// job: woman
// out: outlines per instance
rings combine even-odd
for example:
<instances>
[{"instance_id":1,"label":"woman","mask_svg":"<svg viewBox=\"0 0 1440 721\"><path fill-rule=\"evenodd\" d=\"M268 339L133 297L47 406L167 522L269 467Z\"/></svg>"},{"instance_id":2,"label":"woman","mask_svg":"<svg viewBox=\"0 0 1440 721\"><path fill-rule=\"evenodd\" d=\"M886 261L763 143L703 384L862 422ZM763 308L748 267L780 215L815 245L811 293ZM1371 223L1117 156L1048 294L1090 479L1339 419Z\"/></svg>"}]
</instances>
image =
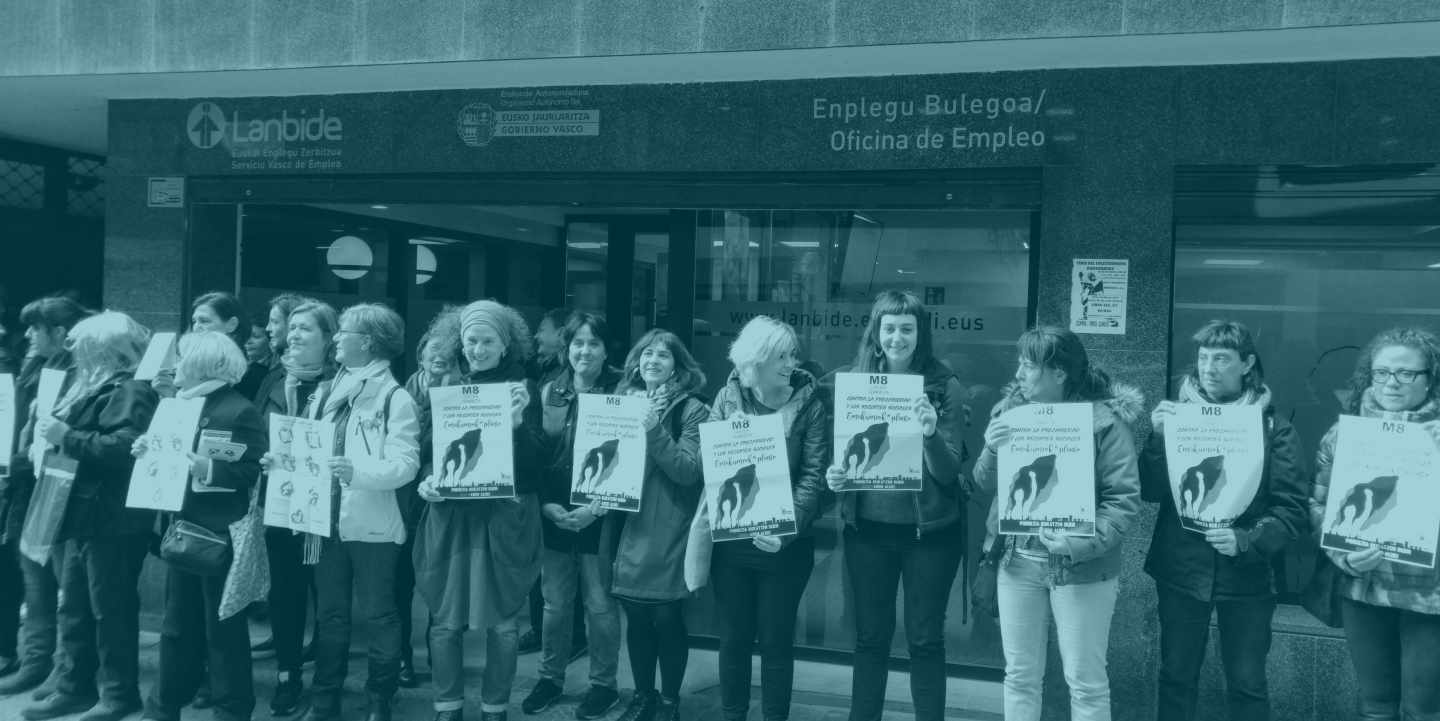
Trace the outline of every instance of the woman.
<instances>
[{"instance_id":1,"label":"woman","mask_svg":"<svg viewBox=\"0 0 1440 721\"><path fill-rule=\"evenodd\" d=\"M645 422L647 433L647 458L639 511L633 514L607 514L605 535L619 535L614 557L612 591L624 607L627 620L626 643L636 692L620 720L625 721L673 721L678 718L679 695L688 662L689 639L684 616L684 600L690 596L682 573L687 537L704 489L699 448L699 425L709 419L709 410L698 394L707 381L698 363L675 334L658 328L647 332L631 350L624 365L624 379L617 393L647 396L651 406ZM657 664L662 682L659 693L655 686Z\"/></svg>"},{"instance_id":2,"label":"woman","mask_svg":"<svg viewBox=\"0 0 1440 721\"><path fill-rule=\"evenodd\" d=\"M876 298L852 368L852 372L914 374L924 378L924 395L915 400L915 408L924 436L920 493L847 491L847 477L843 468L833 465L826 471L829 488L840 493L840 508L845 527L845 560L855 612L856 634L850 721L874 721L882 716L891 644L895 629L897 588L903 576L906 632L909 647L911 692L917 719L938 721L944 717L945 685L944 619L952 586L962 558L965 541L961 479L964 456L962 435L965 415L962 386L951 369L933 356L929 316L918 298L911 292L885 291Z\"/></svg>"},{"instance_id":3,"label":"woman","mask_svg":"<svg viewBox=\"0 0 1440 721\"><path fill-rule=\"evenodd\" d=\"M1361 719L1440 719L1440 607L1440 568L1426 569L1385 560L1378 546L1355 552L1325 551L1325 556L1339 568L1347 581L1339 587L1343 624L1356 675ZM1347 412L1361 417L1418 423L1440 445L1440 338L1430 331L1413 328L1398 328L1379 333L1362 352L1356 366ZM1339 424L1324 435L1317 457L1317 475L1310 502L1310 519L1317 535L1323 525Z\"/></svg>"},{"instance_id":4,"label":"woman","mask_svg":"<svg viewBox=\"0 0 1440 721\"><path fill-rule=\"evenodd\" d=\"M192 304L191 332L212 331L220 332L231 338L238 348L243 350L250 339L250 323L244 307L234 295L226 292L213 291L197 297ZM248 366L244 377L235 389L247 397L253 397L269 370L265 365L253 363ZM175 392L173 371L167 370L160 373L152 383L163 397L172 397Z\"/></svg>"},{"instance_id":5,"label":"woman","mask_svg":"<svg viewBox=\"0 0 1440 721\"><path fill-rule=\"evenodd\" d=\"M465 383L505 383L511 388L512 437L516 492L514 499L445 501L437 494L432 474L419 487L421 497L429 502L421 519L414 557L418 588L432 613L431 649L437 721L459 721L465 700L463 634L467 627L486 632L486 659L481 696L483 721L504 721L516 670L519 617L530 588L540 573L542 535L538 501L538 406L524 376L531 345L530 332L522 317L513 309L489 300L472 302L461 311L461 341L470 370Z\"/></svg>"},{"instance_id":6,"label":"woman","mask_svg":"<svg viewBox=\"0 0 1440 721\"><path fill-rule=\"evenodd\" d=\"M610 550L599 547L602 511L597 505L578 507L569 503L577 412L581 393L613 394L621 372L606 365L609 334L604 318L579 311L569 318L560 335L562 371L554 380L544 385L540 395L544 467L540 495L543 534L542 579L544 606L540 679L521 707L526 714L535 714L551 705L563 695L566 668L570 660L577 587L584 605L590 664L590 688L575 713L577 719L599 719L619 702L616 681L620 636L620 611L604 577Z\"/></svg>"},{"instance_id":7,"label":"woman","mask_svg":"<svg viewBox=\"0 0 1440 721\"><path fill-rule=\"evenodd\" d=\"M74 377L74 356L64 347L68 331L90 313L69 297L58 296L38 299L27 304L20 313L20 322L25 325L29 349L20 372L15 381L15 400L17 439L8 477L0 480L0 534L7 563L17 563L22 580L6 579L4 592L14 593L5 621L10 624L20 620L18 669L0 682L0 697L31 690L42 684L52 688L55 681L53 658L57 647L57 605L60 561L39 564L18 551L18 544L36 483L35 470L28 450L33 442L35 418L34 402L42 370L51 369L64 373L66 379L61 389L62 395ZM23 621L18 618L22 599L26 609ZM13 639L14 634L0 638L0 644ZM93 642L87 653L93 657ZM93 659L85 664L93 668ZM15 627L4 628L6 634Z\"/></svg>"},{"instance_id":8,"label":"woman","mask_svg":"<svg viewBox=\"0 0 1440 721\"><path fill-rule=\"evenodd\" d=\"M67 662L54 695L24 713L31 721L74 713L95 705L85 717L87 721L117 721L139 708L138 582L155 514L124 507L134 460L129 453L133 443L148 426L159 399L150 384L133 380L133 372L145 349L150 333L127 315L108 310L76 323L66 338L75 360L75 381L54 408L53 417L37 421L36 440L52 448L48 453L73 459L77 465L73 485L58 538L69 545L63 573L59 609L61 641ZM92 666L74 660L95 658L98 653L100 675L99 702L95 703Z\"/></svg>"},{"instance_id":9,"label":"woman","mask_svg":"<svg viewBox=\"0 0 1440 721\"><path fill-rule=\"evenodd\" d=\"M283 293L271 301L266 328L272 351L279 359L279 365L269 372L256 393L254 401L267 428L271 415L299 416L323 383L334 375L334 366L330 360L333 338L339 322L337 312L326 303ZM275 653L278 677L270 706L272 717L292 716L299 708L303 686L301 669L304 658L304 638L310 594L313 586L313 568L303 562L303 536L288 529L266 526L266 549L272 580L268 600L272 638L257 645L254 651ZM260 502L264 503L268 477L261 476Z\"/></svg>"},{"instance_id":10,"label":"woman","mask_svg":"<svg viewBox=\"0 0 1440 721\"><path fill-rule=\"evenodd\" d=\"M180 513L161 515L164 522L187 521L226 538L231 525L246 516L267 440L261 417L252 402L233 388L247 369L247 359L231 339L217 332L188 333L179 340L175 381L180 399L204 398L199 427L207 434L221 433L227 441L244 446L243 456L232 462L210 459L197 444L191 454L191 474ZM255 706L247 620L243 613L220 619L220 606L226 575L203 576L169 565L166 574L158 679L147 702L146 721L179 721L181 708L195 695L209 666L210 699L217 718L226 721L248 721ZM133 456L142 458L149 446L144 435L133 445Z\"/></svg>"},{"instance_id":11,"label":"woman","mask_svg":"<svg viewBox=\"0 0 1440 721\"><path fill-rule=\"evenodd\" d=\"M1135 520L1139 495L1133 423L1141 419L1143 399L1138 390L1111 384L1106 373L1091 365L1084 347L1074 333L1058 327L1042 326L1023 333L1017 344L1019 356L1015 382L993 412L985 434L986 447L975 465L974 478L981 492L994 495L997 487L997 449L1010 441L1010 428L1002 413L1026 403L1090 403L1093 408L1096 505L1094 536L1081 538L1045 529L1038 536L1002 537L991 540L1007 544L998 575L999 619L1006 665L1004 705L1006 721L1038 721L1041 714L1041 695L1050 615L1054 616L1071 702L1071 717L1077 721L1109 721L1111 712L1106 658L1110 623L1117 598L1122 539ZM989 511L992 534L998 527L998 498Z\"/></svg>"},{"instance_id":12,"label":"woman","mask_svg":"<svg viewBox=\"0 0 1440 721\"><path fill-rule=\"evenodd\" d=\"M712 558L711 579L720 613L719 670L723 711L726 721L744 721L749 707L752 650L758 637L761 655L762 712L766 721L783 721L789 717L794 667L793 641L798 606L814 564L814 541L809 528L822 513L828 496L824 478L831 447L828 399L812 375L799 369L797 336L790 326L766 316L757 316L744 326L728 352L734 370L715 399L709 420L724 420L734 416L780 414L784 425L795 511L797 534L783 537L759 536L748 542L729 542L716 545Z\"/></svg>"},{"instance_id":13,"label":"woman","mask_svg":"<svg viewBox=\"0 0 1440 721\"><path fill-rule=\"evenodd\" d=\"M369 670L365 686L369 705L367 721L389 721L398 682L400 655L400 624L394 597L396 562L406 534L395 490L414 477L418 469L418 423L415 403L394 378L389 364L404 350L404 325L397 313L379 304L358 304L342 312L334 339L336 361L340 368L333 379L324 384L317 399L307 407L306 417L336 423L336 455L328 460L334 504L332 533L327 537L304 535L305 562L314 566L318 610L310 721L333 721L340 718L341 697L347 670L352 627L352 597L359 599L361 616L368 622Z\"/></svg>"},{"instance_id":14,"label":"woman","mask_svg":"<svg viewBox=\"0 0 1440 721\"><path fill-rule=\"evenodd\" d=\"M270 338L264 326L252 324L249 336L245 342L243 350L249 364L263 366L268 370L273 367L273 356Z\"/></svg>"},{"instance_id":15,"label":"woman","mask_svg":"<svg viewBox=\"0 0 1440 721\"><path fill-rule=\"evenodd\" d=\"M1195 718L1198 685L1213 613L1217 614L1222 662L1226 677L1229 717L1233 721L1263 721L1270 718L1265 664L1271 640L1271 621L1276 604L1270 560L1303 532L1307 519L1308 480L1301 475L1299 440L1291 425L1275 413L1251 332L1242 323L1216 320L1203 326L1191 337L1196 347L1196 365L1183 379L1176 401L1162 401L1151 415L1152 431L1139 462L1143 498L1161 506L1145 569L1156 581L1161 636L1158 720L1185 721ZM1232 525L1199 533L1182 527L1171 490L1164 433L1178 403L1256 406L1261 409L1264 467L1254 496Z\"/></svg>"}]
</instances>

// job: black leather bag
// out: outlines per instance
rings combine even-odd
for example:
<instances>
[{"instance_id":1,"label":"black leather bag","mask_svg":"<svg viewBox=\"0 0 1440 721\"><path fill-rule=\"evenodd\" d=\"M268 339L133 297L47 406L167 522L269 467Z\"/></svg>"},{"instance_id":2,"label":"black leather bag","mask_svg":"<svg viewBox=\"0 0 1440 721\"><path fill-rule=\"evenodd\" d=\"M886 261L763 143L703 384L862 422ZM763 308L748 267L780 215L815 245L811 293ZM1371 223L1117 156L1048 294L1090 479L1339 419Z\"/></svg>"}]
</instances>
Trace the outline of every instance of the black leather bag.
<instances>
[{"instance_id":1,"label":"black leather bag","mask_svg":"<svg viewBox=\"0 0 1440 721\"><path fill-rule=\"evenodd\" d=\"M989 550L981 558L978 564L974 582L971 591L971 610L978 616L984 615L993 618L998 618L999 613L998 590L998 574L999 564L1005 553L1005 537L997 535Z\"/></svg>"},{"instance_id":2,"label":"black leather bag","mask_svg":"<svg viewBox=\"0 0 1440 721\"><path fill-rule=\"evenodd\" d=\"M175 520L166 531L160 547L160 557L177 568L200 576L222 576L227 573L232 559L232 548L228 532L217 533L189 521Z\"/></svg>"}]
</instances>

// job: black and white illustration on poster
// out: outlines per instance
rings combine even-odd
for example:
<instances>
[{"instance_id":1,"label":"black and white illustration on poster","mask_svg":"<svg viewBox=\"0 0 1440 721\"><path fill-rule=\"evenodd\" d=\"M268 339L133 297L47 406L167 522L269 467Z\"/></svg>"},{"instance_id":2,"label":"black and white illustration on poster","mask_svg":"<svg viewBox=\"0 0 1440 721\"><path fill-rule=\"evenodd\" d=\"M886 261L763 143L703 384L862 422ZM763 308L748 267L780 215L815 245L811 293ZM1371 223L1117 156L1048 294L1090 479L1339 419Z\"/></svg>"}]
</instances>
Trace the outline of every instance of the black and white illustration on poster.
<instances>
[{"instance_id":1,"label":"black and white illustration on poster","mask_svg":"<svg viewBox=\"0 0 1440 721\"><path fill-rule=\"evenodd\" d=\"M998 448L1000 533L1033 536L1046 529L1078 536L1093 536L1095 527L1095 472L1092 407L1089 403L1022 404L1001 416L1011 429L1010 440Z\"/></svg>"},{"instance_id":2,"label":"black and white illustration on poster","mask_svg":"<svg viewBox=\"0 0 1440 721\"><path fill-rule=\"evenodd\" d=\"M715 542L746 539L762 535L791 535L797 531L782 417L778 413L764 416L745 416L700 424L700 433L706 504L711 516L711 537Z\"/></svg>"},{"instance_id":3,"label":"black and white illustration on poster","mask_svg":"<svg viewBox=\"0 0 1440 721\"><path fill-rule=\"evenodd\" d=\"M437 494L446 499L479 499L514 498L515 487L512 429L511 384L496 383L431 388L434 475Z\"/></svg>"},{"instance_id":4,"label":"black and white illustration on poster","mask_svg":"<svg viewBox=\"0 0 1440 721\"><path fill-rule=\"evenodd\" d=\"M921 489L923 458L923 433L918 414L919 400L924 397L922 375L839 373L836 377L834 432L835 464L845 472L848 490L897 491L917 491Z\"/></svg>"},{"instance_id":5,"label":"black and white illustration on poster","mask_svg":"<svg viewBox=\"0 0 1440 721\"><path fill-rule=\"evenodd\" d=\"M335 423L273 414L270 418L269 445L272 462L268 476L264 523L268 525L323 536L330 537L333 499L331 476L326 462L334 455Z\"/></svg>"},{"instance_id":6,"label":"black and white illustration on poster","mask_svg":"<svg viewBox=\"0 0 1440 721\"><path fill-rule=\"evenodd\" d=\"M175 343L177 334L173 332L157 332L151 336L150 340L134 374L134 379L147 381L154 380L162 371L172 369L176 363Z\"/></svg>"},{"instance_id":7,"label":"black and white illustration on poster","mask_svg":"<svg viewBox=\"0 0 1440 721\"><path fill-rule=\"evenodd\" d=\"M37 388L35 406L37 423L34 434L35 439L30 450L31 460L35 469L43 468L43 458L48 446L41 438L43 434L43 425L53 417L53 410L59 399L60 392L63 386L66 373L58 369L45 368L41 370Z\"/></svg>"},{"instance_id":8,"label":"black and white illustration on poster","mask_svg":"<svg viewBox=\"0 0 1440 721\"><path fill-rule=\"evenodd\" d=\"M1175 505L1183 528L1201 533L1211 529L1230 528L1249 506L1258 490L1264 466L1264 450L1260 407L1255 405L1221 405L1178 403L1172 420L1166 422L1164 436L1168 475Z\"/></svg>"},{"instance_id":9,"label":"black and white illustration on poster","mask_svg":"<svg viewBox=\"0 0 1440 721\"><path fill-rule=\"evenodd\" d=\"M643 396L581 394L579 398L573 449L571 504L582 505L597 503L605 509L634 512L639 510L646 464L647 442L644 423L650 407L650 400Z\"/></svg>"},{"instance_id":10,"label":"black and white illustration on poster","mask_svg":"<svg viewBox=\"0 0 1440 721\"><path fill-rule=\"evenodd\" d=\"M1388 561L1433 569L1440 521L1440 507L1435 497L1440 467L1440 450L1420 424L1341 415L1338 422L1336 443L1320 546L1329 550L1347 552L1379 546Z\"/></svg>"},{"instance_id":11,"label":"black and white illustration on poster","mask_svg":"<svg viewBox=\"0 0 1440 721\"><path fill-rule=\"evenodd\" d=\"M144 436L148 446L144 455L134 464L126 498L126 507L176 512L181 509L191 468L190 453L192 449L205 399L198 397L189 399L169 398L161 399Z\"/></svg>"},{"instance_id":12,"label":"black and white illustration on poster","mask_svg":"<svg viewBox=\"0 0 1440 721\"><path fill-rule=\"evenodd\" d=\"M0 478L8 477L10 470L10 460L14 452L16 411L15 378L13 374L0 374Z\"/></svg>"},{"instance_id":13,"label":"black and white illustration on poster","mask_svg":"<svg viewBox=\"0 0 1440 721\"><path fill-rule=\"evenodd\" d=\"M1070 331L1078 333L1123 335L1126 331L1128 292L1128 259L1078 259L1073 259L1070 325Z\"/></svg>"}]
</instances>

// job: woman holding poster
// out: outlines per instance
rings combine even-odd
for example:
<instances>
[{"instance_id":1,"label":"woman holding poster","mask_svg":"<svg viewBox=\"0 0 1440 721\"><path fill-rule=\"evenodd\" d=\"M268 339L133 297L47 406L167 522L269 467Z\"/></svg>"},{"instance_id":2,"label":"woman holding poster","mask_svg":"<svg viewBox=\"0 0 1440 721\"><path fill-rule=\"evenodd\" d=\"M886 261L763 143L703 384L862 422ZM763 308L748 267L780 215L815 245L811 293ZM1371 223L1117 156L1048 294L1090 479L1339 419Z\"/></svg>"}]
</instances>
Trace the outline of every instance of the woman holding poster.
<instances>
[{"instance_id":1,"label":"woman holding poster","mask_svg":"<svg viewBox=\"0 0 1440 721\"><path fill-rule=\"evenodd\" d=\"M560 331L561 372L543 387L540 402L545 464L540 495L544 545L542 572L544 604L539 681L521 706L525 714L537 713L553 704L563 695L566 668L571 658L577 586L583 602L590 664L589 690L575 711L576 719L599 719L619 702L616 684L621 627L618 604L610 594L607 571L611 553L600 545L603 511L596 502L581 507L570 503L579 399L582 394L612 395L621 377L620 371L606 365L609 330L603 318L583 311L572 314Z\"/></svg>"},{"instance_id":2,"label":"woman holding poster","mask_svg":"<svg viewBox=\"0 0 1440 721\"><path fill-rule=\"evenodd\" d=\"M856 634L850 720L871 721L882 716L891 645L896 623L896 595L902 576L912 695L916 720L937 721L944 717L945 675L944 620L954 579L963 555L964 542L962 477L964 413L962 384L947 365L933 356L929 316L917 296L907 291L885 291L876 298L851 371L886 380L881 374L909 374L923 377L923 396L902 399L914 408L912 421L923 436L922 475L919 491L850 491L845 468L833 464L827 471L828 486L839 494L840 511L844 522L845 561L855 612ZM890 441L875 442L858 432L852 444L861 446L856 456L875 456ZM892 436L897 435L898 423L886 426ZM836 406L837 419L844 410Z\"/></svg>"},{"instance_id":3,"label":"woman holding poster","mask_svg":"<svg viewBox=\"0 0 1440 721\"><path fill-rule=\"evenodd\" d=\"M1355 668L1362 719L1440 719L1440 594L1440 566L1425 567L1386 559L1380 543L1361 550L1325 550L1325 556L1343 572L1345 581L1337 588L1347 641ZM1310 517L1317 536L1323 535L1333 514L1327 514L1327 505L1344 505L1345 520L1379 519L1390 505L1380 498L1383 492L1379 486L1356 493L1355 488L1368 485L1335 473L1338 446L1344 445L1337 430L1350 416L1411 424L1439 445L1440 439L1440 337L1422 328L1398 328L1380 333L1363 350L1358 361L1346 414L1323 438L1317 456L1318 471L1310 502ZM1433 554L1438 523L1434 520L1435 486L1422 487L1416 504L1428 509L1429 522L1418 533L1429 538L1429 549Z\"/></svg>"},{"instance_id":4,"label":"woman holding poster","mask_svg":"<svg viewBox=\"0 0 1440 721\"><path fill-rule=\"evenodd\" d=\"M432 613L431 656L437 721L460 720L465 701L463 635L467 628L486 633L486 660L481 693L482 721L504 721L517 666L518 618L541 568L541 527L538 498L540 442L538 438L539 409L525 375L531 347L530 331L522 316L512 308L487 300L472 302L461 311L461 343L470 369L465 384L507 384L511 403L512 438L497 440L513 444L515 497L481 500L447 500L439 493L433 472L419 485L420 496L429 503L420 522L414 555L417 587Z\"/></svg>"},{"instance_id":5,"label":"woman holding poster","mask_svg":"<svg viewBox=\"0 0 1440 721\"><path fill-rule=\"evenodd\" d=\"M1301 472L1299 438L1289 423L1275 413L1251 331L1239 322L1215 320L1193 334L1197 364L1184 376L1176 401L1162 401L1151 415L1152 431L1140 460L1142 498L1161 505L1145 569L1156 581L1160 627L1159 720L1187 721L1195 716L1199 680L1213 614L1217 615L1231 721L1263 721L1270 717L1266 668L1275 603L1271 559L1305 531L1309 482Z\"/></svg>"},{"instance_id":6,"label":"woman holding poster","mask_svg":"<svg viewBox=\"0 0 1440 721\"><path fill-rule=\"evenodd\" d=\"M780 413L784 428L797 534L778 537L763 534L750 540L719 543L714 547L711 576L720 616L719 669L723 716L729 721L745 719L749 707L752 651L758 635L761 655L762 708L765 719L779 720L789 718L794 669L793 640L799 603L813 569L815 544L809 530L829 499L823 476L830 463L829 401L813 375L799 369L797 336L791 326L766 316L758 316L744 325L728 353L735 368L712 406L710 421Z\"/></svg>"},{"instance_id":7,"label":"woman holding poster","mask_svg":"<svg viewBox=\"0 0 1440 721\"><path fill-rule=\"evenodd\" d=\"M1056 475L1078 470L1093 477L1093 535L1073 535L1046 528L1033 535L997 535L1001 499L997 497L989 512L990 542L1007 544L998 575L999 619L1006 665L1004 705L1006 721L1039 721L1049 620L1053 614L1071 700L1071 717L1077 721L1109 721L1110 694L1106 664L1110 623L1117 598L1122 540L1134 521L1140 503L1134 424L1143 423L1143 397L1135 388L1112 382L1104 372L1091 365L1081 340L1069 330L1044 325L1023 333L1017 344L1019 359L1014 383L993 410L985 435L986 447L974 467L974 479L980 493L994 494L1001 484L997 472L1003 447L1011 442L1012 426L1007 412L1032 404L1084 403L1090 405L1093 418L1093 469L1021 469L1026 485L1014 495L1034 499Z\"/></svg>"},{"instance_id":8,"label":"woman holding poster","mask_svg":"<svg viewBox=\"0 0 1440 721\"><path fill-rule=\"evenodd\" d=\"M639 511L633 514L610 513L607 519L606 536L620 528L613 568L613 591L625 609L627 620L627 647L636 692L622 718L673 721L678 717L679 695L688 660L689 648L683 601L690 596L682 573L688 532L704 491L699 448L699 426L709 418L709 410L698 394L705 384L704 372L680 339L668 330L652 329L631 350L625 362L624 380L617 393L644 396L651 405L646 420L646 467ZM657 664L662 683L658 694L655 688Z\"/></svg>"}]
</instances>

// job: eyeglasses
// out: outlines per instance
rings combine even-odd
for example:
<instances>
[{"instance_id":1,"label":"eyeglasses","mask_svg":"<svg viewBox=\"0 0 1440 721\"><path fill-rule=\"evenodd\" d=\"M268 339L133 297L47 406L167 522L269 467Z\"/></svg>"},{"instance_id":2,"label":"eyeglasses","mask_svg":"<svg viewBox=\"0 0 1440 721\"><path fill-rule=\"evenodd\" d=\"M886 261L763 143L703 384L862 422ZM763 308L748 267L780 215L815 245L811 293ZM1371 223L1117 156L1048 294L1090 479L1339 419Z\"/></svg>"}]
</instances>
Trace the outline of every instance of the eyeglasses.
<instances>
[{"instance_id":1,"label":"eyeglasses","mask_svg":"<svg viewBox=\"0 0 1440 721\"><path fill-rule=\"evenodd\" d=\"M1392 376L1398 384L1405 385L1412 383L1421 376L1430 374L1428 370L1398 369L1393 371L1382 368L1373 368L1370 373L1372 382L1377 385L1382 385L1387 383Z\"/></svg>"},{"instance_id":2,"label":"eyeglasses","mask_svg":"<svg viewBox=\"0 0 1440 721\"><path fill-rule=\"evenodd\" d=\"M353 335L370 336L371 334L367 332L351 330L341 329L336 331L335 331L334 335L337 336L348 334Z\"/></svg>"}]
</instances>

